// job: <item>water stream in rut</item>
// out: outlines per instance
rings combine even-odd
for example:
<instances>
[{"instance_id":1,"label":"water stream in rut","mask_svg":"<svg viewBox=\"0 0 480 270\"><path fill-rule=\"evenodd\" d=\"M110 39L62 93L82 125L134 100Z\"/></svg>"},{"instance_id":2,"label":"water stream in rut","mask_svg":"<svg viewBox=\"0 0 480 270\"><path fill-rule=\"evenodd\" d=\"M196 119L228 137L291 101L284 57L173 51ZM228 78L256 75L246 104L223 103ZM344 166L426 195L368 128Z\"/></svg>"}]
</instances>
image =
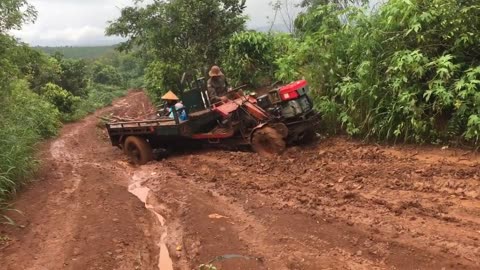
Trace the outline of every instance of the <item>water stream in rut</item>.
<instances>
[{"instance_id":1,"label":"water stream in rut","mask_svg":"<svg viewBox=\"0 0 480 270\"><path fill-rule=\"evenodd\" d=\"M166 225L166 219L155 210L155 206L150 203L149 197L154 196L151 191L148 187L144 187L143 184L146 180L142 176L137 173L135 173L132 178L132 183L127 190L145 204L145 208L152 212L154 214L163 230L160 238L157 244L160 250L158 266L158 270L173 270L173 263L166 245L166 239L168 235Z\"/></svg>"}]
</instances>

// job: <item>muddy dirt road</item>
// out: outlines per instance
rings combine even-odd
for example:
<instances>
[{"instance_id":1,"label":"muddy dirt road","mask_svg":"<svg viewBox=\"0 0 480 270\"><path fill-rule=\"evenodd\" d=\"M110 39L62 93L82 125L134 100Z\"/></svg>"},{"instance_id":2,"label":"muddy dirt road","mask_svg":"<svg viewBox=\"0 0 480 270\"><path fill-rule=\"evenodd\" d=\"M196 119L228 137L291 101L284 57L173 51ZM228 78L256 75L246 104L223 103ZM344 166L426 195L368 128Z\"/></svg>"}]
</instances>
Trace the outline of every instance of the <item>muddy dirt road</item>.
<instances>
[{"instance_id":1,"label":"muddy dirt road","mask_svg":"<svg viewBox=\"0 0 480 270\"><path fill-rule=\"evenodd\" d=\"M44 145L41 151L41 169L33 183L20 193L15 205L25 216L14 216L21 227L0 227L0 235L7 236L0 244L0 264L2 269L144 269L198 269L199 265L217 259L213 264L220 269L438 269L480 269L480 157L465 150L426 147L388 147L364 144L343 138L326 139L310 146L290 148L283 156L268 160L249 152L232 152L221 150L198 151L175 156L138 168L129 165L120 150L111 147L104 131L98 127L97 116L111 113L133 116L147 114L150 109L142 92L133 92L110 107L100 111L80 122L65 126L59 138ZM141 202L129 189L147 203Z\"/></svg>"}]
</instances>

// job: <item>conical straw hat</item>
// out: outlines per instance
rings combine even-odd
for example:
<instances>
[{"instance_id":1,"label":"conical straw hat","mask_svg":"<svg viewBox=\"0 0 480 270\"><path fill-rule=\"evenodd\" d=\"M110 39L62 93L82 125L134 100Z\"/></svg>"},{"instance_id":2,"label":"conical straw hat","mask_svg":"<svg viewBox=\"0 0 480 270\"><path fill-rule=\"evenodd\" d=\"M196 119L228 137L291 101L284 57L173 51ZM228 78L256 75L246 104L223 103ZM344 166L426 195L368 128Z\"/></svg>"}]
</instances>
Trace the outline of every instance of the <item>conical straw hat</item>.
<instances>
[{"instance_id":1,"label":"conical straw hat","mask_svg":"<svg viewBox=\"0 0 480 270\"><path fill-rule=\"evenodd\" d=\"M180 99L171 91L167 92L162 98L162 100L168 100L177 101Z\"/></svg>"}]
</instances>

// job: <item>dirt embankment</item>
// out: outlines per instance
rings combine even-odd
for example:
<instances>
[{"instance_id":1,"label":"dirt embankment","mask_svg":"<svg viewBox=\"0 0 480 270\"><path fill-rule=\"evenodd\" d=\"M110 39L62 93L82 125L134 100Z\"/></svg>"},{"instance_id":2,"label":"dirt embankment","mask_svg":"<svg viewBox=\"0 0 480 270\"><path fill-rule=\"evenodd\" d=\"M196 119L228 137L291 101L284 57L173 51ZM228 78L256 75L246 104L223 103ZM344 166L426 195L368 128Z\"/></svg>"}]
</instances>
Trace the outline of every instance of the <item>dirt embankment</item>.
<instances>
[{"instance_id":1,"label":"dirt embankment","mask_svg":"<svg viewBox=\"0 0 480 270\"><path fill-rule=\"evenodd\" d=\"M163 235L175 269L195 269L201 264L217 259L214 264L222 269L480 269L480 158L473 153L454 149L444 151L431 147L387 147L364 144L343 138L328 139L309 146L290 148L283 156L273 159L263 159L253 153L216 150L200 151L179 155L138 168L129 165L120 150L111 148L103 130L98 128L95 115L82 121L65 127L60 138L47 144L42 151L42 169L33 185L19 195L15 205L26 214L17 218L22 228L0 227L0 232L12 239L0 249L0 264L7 269L157 269L159 257L158 238ZM147 113L149 106L141 93L132 93L96 115L113 113L132 116ZM137 181L150 189L149 203L165 220L165 227L161 227L154 214L150 213L136 197L128 193L128 186Z\"/></svg>"}]
</instances>

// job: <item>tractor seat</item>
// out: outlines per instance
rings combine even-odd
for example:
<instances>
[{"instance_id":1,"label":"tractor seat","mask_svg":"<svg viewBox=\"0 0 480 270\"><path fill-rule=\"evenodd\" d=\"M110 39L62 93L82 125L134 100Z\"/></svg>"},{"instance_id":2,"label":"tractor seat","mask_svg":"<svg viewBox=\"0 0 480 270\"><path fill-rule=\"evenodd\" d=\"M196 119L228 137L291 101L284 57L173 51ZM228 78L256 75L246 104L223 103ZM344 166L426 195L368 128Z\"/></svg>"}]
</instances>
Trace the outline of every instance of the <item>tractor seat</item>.
<instances>
[{"instance_id":1,"label":"tractor seat","mask_svg":"<svg viewBox=\"0 0 480 270\"><path fill-rule=\"evenodd\" d=\"M206 110L203 110L188 114L189 120L193 120L205 117L206 116L214 113L213 111L209 109L204 109Z\"/></svg>"}]
</instances>

